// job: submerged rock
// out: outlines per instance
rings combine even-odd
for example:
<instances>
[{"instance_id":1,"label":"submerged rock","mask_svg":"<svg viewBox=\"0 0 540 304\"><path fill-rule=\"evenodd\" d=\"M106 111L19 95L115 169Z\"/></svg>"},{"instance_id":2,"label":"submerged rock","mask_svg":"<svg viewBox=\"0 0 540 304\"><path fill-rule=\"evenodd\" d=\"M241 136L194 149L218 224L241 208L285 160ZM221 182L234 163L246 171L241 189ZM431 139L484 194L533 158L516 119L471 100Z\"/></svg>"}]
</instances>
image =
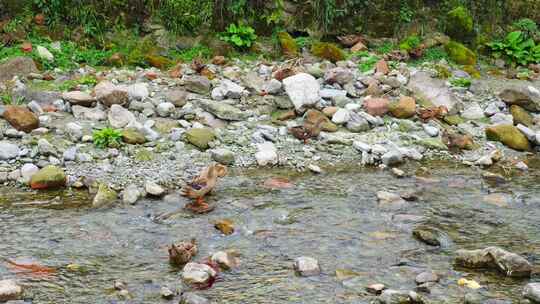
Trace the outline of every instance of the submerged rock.
<instances>
[{"instance_id":1,"label":"submerged rock","mask_svg":"<svg viewBox=\"0 0 540 304\"><path fill-rule=\"evenodd\" d=\"M182 294L179 304L210 304L210 301L207 299L203 297L198 295L191 292L187 292Z\"/></svg>"},{"instance_id":2,"label":"submerged rock","mask_svg":"<svg viewBox=\"0 0 540 304\"><path fill-rule=\"evenodd\" d=\"M540 302L540 283L530 283L525 286L523 293L523 296L527 299L531 301L536 304Z\"/></svg>"},{"instance_id":3,"label":"submerged rock","mask_svg":"<svg viewBox=\"0 0 540 304\"><path fill-rule=\"evenodd\" d=\"M433 228L425 226L418 226L420 227L416 227L413 231L413 236L420 241L429 245L434 246L440 246L441 244L441 239L440 232Z\"/></svg>"},{"instance_id":4,"label":"submerged rock","mask_svg":"<svg viewBox=\"0 0 540 304\"><path fill-rule=\"evenodd\" d=\"M497 247L490 247L480 250L457 250L455 261L456 265L468 268L479 269L486 268L497 269L509 277L530 277L532 270L532 265L524 258L516 254Z\"/></svg>"},{"instance_id":5,"label":"submerged rock","mask_svg":"<svg viewBox=\"0 0 540 304\"><path fill-rule=\"evenodd\" d=\"M95 208L99 208L113 203L118 199L117 195L116 191L115 191L105 184L101 183L100 183L98 187L98 190L93 200L92 205Z\"/></svg>"},{"instance_id":6,"label":"submerged rock","mask_svg":"<svg viewBox=\"0 0 540 304\"><path fill-rule=\"evenodd\" d=\"M237 267L239 263L239 259L237 257L235 252L225 251L218 251L211 256L211 260L219 265L221 269L225 270L229 270Z\"/></svg>"},{"instance_id":7,"label":"submerged rock","mask_svg":"<svg viewBox=\"0 0 540 304\"><path fill-rule=\"evenodd\" d=\"M388 290L384 290L378 299L379 303L384 304L406 304L413 303L410 298L409 295L409 291L398 290L386 289Z\"/></svg>"}]
</instances>

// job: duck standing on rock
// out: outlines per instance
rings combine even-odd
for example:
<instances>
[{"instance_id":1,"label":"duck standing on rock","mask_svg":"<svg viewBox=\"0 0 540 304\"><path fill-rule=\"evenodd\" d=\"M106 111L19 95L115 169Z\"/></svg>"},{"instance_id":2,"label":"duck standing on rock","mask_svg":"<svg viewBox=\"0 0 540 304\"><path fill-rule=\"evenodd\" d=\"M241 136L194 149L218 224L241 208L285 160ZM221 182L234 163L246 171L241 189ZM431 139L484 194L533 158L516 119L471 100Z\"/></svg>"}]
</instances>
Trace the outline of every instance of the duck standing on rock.
<instances>
[{"instance_id":1,"label":"duck standing on rock","mask_svg":"<svg viewBox=\"0 0 540 304\"><path fill-rule=\"evenodd\" d=\"M218 179L227 175L227 169L225 166L218 164L213 164L203 170L192 182L187 184L182 188L181 193L182 195L197 200L186 205L186 208L197 213L205 213L210 212L213 208L204 201L204 197L210 193L216 187Z\"/></svg>"},{"instance_id":2,"label":"duck standing on rock","mask_svg":"<svg viewBox=\"0 0 540 304\"><path fill-rule=\"evenodd\" d=\"M304 121L304 125L295 127L289 128L289 132L296 138L304 141L304 144L307 144L308 139L318 137L326 120L325 118L321 118L313 122L306 120Z\"/></svg>"}]
</instances>

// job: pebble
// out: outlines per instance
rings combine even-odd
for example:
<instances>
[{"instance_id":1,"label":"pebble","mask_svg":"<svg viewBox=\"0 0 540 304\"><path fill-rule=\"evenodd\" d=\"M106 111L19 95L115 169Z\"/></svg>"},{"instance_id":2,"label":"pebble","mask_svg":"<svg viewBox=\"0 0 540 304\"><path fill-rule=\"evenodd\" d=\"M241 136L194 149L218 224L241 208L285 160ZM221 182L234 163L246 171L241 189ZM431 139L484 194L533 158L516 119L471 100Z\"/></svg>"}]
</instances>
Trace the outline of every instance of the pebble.
<instances>
[{"instance_id":1,"label":"pebble","mask_svg":"<svg viewBox=\"0 0 540 304\"><path fill-rule=\"evenodd\" d=\"M234 268L238 266L239 262L238 258L236 257L234 252L218 251L211 256L211 260L219 265L222 269L227 270L233 269Z\"/></svg>"},{"instance_id":2,"label":"pebble","mask_svg":"<svg viewBox=\"0 0 540 304\"><path fill-rule=\"evenodd\" d=\"M182 278L185 283L190 284L204 284L209 282L213 277L217 276L217 272L209 266L205 264L194 263L190 262L183 267L182 274Z\"/></svg>"},{"instance_id":3,"label":"pebble","mask_svg":"<svg viewBox=\"0 0 540 304\"><path fill-rule=\"evenodd\" d=\"M377 283L376 284L372 284L366 287L366 290L371 293L376 295L380 295L386 288L387 287L383 284Z\"/></svg>"},{"instance_id":4,"label":"pebble","mask_svg":"<svg viewBox=\"0 0 540 304\"><path fill-rule=\"evenodd\" d=\"M141 191L140 191L138 186L134 184L129 184L124 190L122 194L122 198L123 202L127 204L134 205L142 195Z\"/></svg>"},{"instance_id":5,"label":"pebble","mask_svg":"<svg viewBox=\"0 0 540 304\"><path fill-rule=\"evenodd\" d=\"M392 168L392 170L391 170L393 175L399 178L401 178L405 176L405 172L402 170L398 168Z\"/></svg>"},{"instance_id":6,"label":"pebble","mask_svg":"<svg viewBox=\"0 0 540 304\"><path fill-rule=\"evenodd\" d=\"M523 296L534 303L540 303L540 283L530 283L525 286L523 293Z\"/></svg>"},{"instance_id":7,"label":"pebble","mask_svg":"<svg viewBox=\"0 0 540 304\"><path fill-rule=\"evenodd\" d=\"M172 300L173 299L175 295L173 291L172 291L167 287L162 287L160 291L161 297L168 300Z\"/></svg>"},{"instance_id":8,"label":"pebble","mask_svg":"<svg viewBox=\"0 0 540 304\"><path fill-rule=\"evenodd\" d=\"M322 169L318 166L313 164L310 164L308 167L308 168L311 172L319 174L322 173Z\"/></svg>"},{"instance_id":9,"label":"pebble","mask_svg":"<svg viewBox=\"0 0 540 304\"><path fill-rule=\"evenodd\" d=\"M189 292L187 292L182 294L179 304L210 304L210 301L207 299L203 297L196 294Z\"/></svg>"},{"instance_id":10,"label":"pebble","mask_svg":"<svg viewBox=\"0 0 540 304\"><path fill-rule=\"evenodd\" d=\"M417 275L415 279L415 282L419 285L430 282L437 282L440 280L439 279L438 275L433 272L429 271L425 271L427 272L423 272Z\"/></svg>"},{"instance_id":11,"label":"pebble","mask_svg":"<svg viewBox=\"0 0 540 304\"><path fill-rule=\"evenodd\" d=\"M39 171L39 169L36 165L29 163L27 163L22 166L20 170L21 172L22 182L26 184L29 183L30 180L33 175Z\"/></svg>"}]
</instances>

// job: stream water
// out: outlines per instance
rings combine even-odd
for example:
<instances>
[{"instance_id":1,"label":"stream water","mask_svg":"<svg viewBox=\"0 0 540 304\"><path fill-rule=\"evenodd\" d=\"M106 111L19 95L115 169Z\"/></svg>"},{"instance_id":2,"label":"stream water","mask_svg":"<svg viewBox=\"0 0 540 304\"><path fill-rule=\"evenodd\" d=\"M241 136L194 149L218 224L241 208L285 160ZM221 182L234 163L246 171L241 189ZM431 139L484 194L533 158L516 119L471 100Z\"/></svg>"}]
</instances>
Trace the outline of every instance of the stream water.
<instances>
[{"instance_id":1,"label":"stream water","mask_svg":"<svg viewBox=\"0 0 540 304\"><path fill-rule=\"evenodd\" d=\"M435 303L463 303L463 296L472 290L457 285L457 279L464 277L475 280L485 288L477 292L488 298L518 301L523 287L529 280L507 279L495 272L458 270L452 264L454 252L460 248L475 249L496 245L524 256L535 265L540 265L540 167L531 163L530 173L513 175L507 183L492 186L481 177L483 171L449 164L426 164L421 176L397 179L387 171L349 167L328 169L323 175L293 173L283 170L235 170L221 182L211 201L218 202L218 208L208 215L196 216L181 212L165 220L156 220L157 216L180 209L187 201L174 193L161 200L143 200L132 206L119 205L98 211L90 207L90 200L84 192L30 193L12 189L3 189L0 200L0 278L15 278L25 286L25 296L30 303L168 303L160 297L160 287L167 286L174 290L190 290L181 284L179 269L169 266L166 248L171 242L196 238L201 246L196 260L202 261L214 251L232 249L240 253L241 263L237 270L221 273L213 288L196 292L218 303L370 303L375 297L364 292L370 283L382 283L393 289L415 289L415 275L429 269L436 271L442 278L427 297ZM397 192L416 190L420 199L398 209L379 206L375 193L382 190ZM444 231L445 241L441 248L428 246L414 239L411 232L419 223ZM322 270L321 276L305 278L296 276L292 268L293 259L300 256L310 256L319 260ZM293 188L269 190L261 185L270 177L287 177L294 184ZM9 262L25 263L29 262L52 268L50 273L21 272ZM226 218L235 222L236 232L226 237L213 227L213 221ZM115 279L127 283L130 297L123 300L112 287ZM414 174L414 164L404 169Z\"/></svg>"}]
</instances>

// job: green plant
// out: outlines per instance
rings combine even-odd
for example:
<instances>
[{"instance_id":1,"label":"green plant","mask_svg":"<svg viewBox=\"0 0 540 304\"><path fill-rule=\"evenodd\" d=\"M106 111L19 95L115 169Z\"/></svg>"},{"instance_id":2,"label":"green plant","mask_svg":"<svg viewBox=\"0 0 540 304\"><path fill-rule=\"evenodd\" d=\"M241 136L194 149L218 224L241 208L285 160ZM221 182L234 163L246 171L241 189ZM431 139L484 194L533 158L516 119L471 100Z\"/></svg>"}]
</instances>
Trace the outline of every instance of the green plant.
<instances>
[{"instance_id":1,"label":"green plant","mask_svg":"<svg viewBox=\"0 0 540 304\"><path fill-rule=\"evenodd\" d=\"M97 79L93 76L83 76L80 78L76 79L68 80L59 85L59 90L63 91L67 91L71 90L79 85L95 86L97 83Z\"/></svg>"},{"instance_id":2,"label":"green plant","mask_svg":"<svg viewBox=\"0 0 540 304\"><path fill-rule=\"evenodd\" d=\"M375 65L380 59L380 58L374 55L369 55L367 56L362 58L358 66L361 72L365 73L373 69Z\"/></svg>"},{"instance_id":3,"label":"green plant","mask_svg":"<svg viewBox=\"0 0 540 304\"><path fill-rule=\"evenodd\" d=\"M172 51L170 54L172 58L177 59L183 62L191 62L193 59L198 58L210 58L212 55L212 50L206 46L202 45L195 45L195 46L185 49Z\"/></svg>"},{"instance_id":4,"label":"green plant","mask_svg":"<svg viewBox=\"0 0 540 304\"><path fill-rule=\"evenodd\" d=\"M209 23L211 19L213 10L213 1L205 0L160 0L159 15L166 28L177 34L191 34L203 25Z\"/></svg>"},{"instance_id":5,"label":"green plant","mask_svg":"<svg viewBox=\"0 0 540 304\"><path fill-rule=\"evenodd\" d=\"M539 31L538 27L535 21L532 20L528 18L522 18L512 24L512 27L517 31L521 31L523 35L527 38L533 38L538 35Z\"/></svg>"},{"instance_id":6,"label":"green plant","mask_svg":"<svg viewBox=\"0 0 540 304\"><path fill-rule=\"evenodd\" d=\"M314 39L308 36L301 36L295 38L296 44L298 45L299 49L305 49L303 48L310 49L314 42Z\"/></svg>"},{"instance_id":7,"label":"green plant","mask_svg":"<svg viewBox=\"0 0 540 304\"><path fill-rule=\"evenodd\" d=\"M472 83L470 78L454 78L450 80L451 85L457 87L461 87L468 88L470 87Z\"/></svg>"},{"instance_id":8,"label":"green plant","mask_svg":"<svg viewBox=\"0 0 540 304\"><path fill-rule=\"evenodd\" d=\"M400 10L400 22L403 23L411 23L414 17L414 12L409 6L406 2L402 1L401 7Z\"/></svg>"},{"instance_id":9,"label":"green plant","mask_svg":"<svg viewBox=\"0 0 540 304\"><path fill-rule=\"evenodd\" d=\"M532 38L528 38L520 31L515 31L509 33L503 41L488 43L488 46L496 58L504 58L511 62L514 62L521 65L526 65L531 62L536 63L540 62L540 44L537 46Z\"/></svg>"},{"instance_id":10,"label":"green plant","mask_svg":"<svg viewBox=\"0 0 540 304\"><path fill-rule=\"evenodd\" d=\"M227 27L226 31L221 34L221 39L239 49L247 49L251 47L257 38L255 31L252 27L241 24L237 25L233 23Z\"/></svg>"},{"instance_id":11,"label":"green plant","mask_svg":"<svg viewBox=\"0 0 540 304\"><path fill-rule=\"evenodd\" d=\"M415 35L410 35L412 36L409 36L402 41L399 46L400 49L408 52L413 50L417 48L421 43L421 38Z\"/></svg>"},{"instance_id":12,"label":"green plant","mask_svg":"<svg viewBox=\"0 0 540 304\"><path fill-rule=\"evenodd\" d=\"M388 41L386 42L385 42L381 45L375 48L375 52L379 53L380 54L387 54L391 52L396 49L396 45L393 43L389 41Z\"/></svg>"},{"instance_id":13,"label":"green plant","mask_svg":"<svg viewBox=\"0 0 540 304\"><path fill-rule=\"evenodd\" d=\"M101 130L93 132L93 141L96 146L100 148L111 147L119 147L121 143L122 133L119 131L108 127Z\"/></svg>"}]
</instances>

